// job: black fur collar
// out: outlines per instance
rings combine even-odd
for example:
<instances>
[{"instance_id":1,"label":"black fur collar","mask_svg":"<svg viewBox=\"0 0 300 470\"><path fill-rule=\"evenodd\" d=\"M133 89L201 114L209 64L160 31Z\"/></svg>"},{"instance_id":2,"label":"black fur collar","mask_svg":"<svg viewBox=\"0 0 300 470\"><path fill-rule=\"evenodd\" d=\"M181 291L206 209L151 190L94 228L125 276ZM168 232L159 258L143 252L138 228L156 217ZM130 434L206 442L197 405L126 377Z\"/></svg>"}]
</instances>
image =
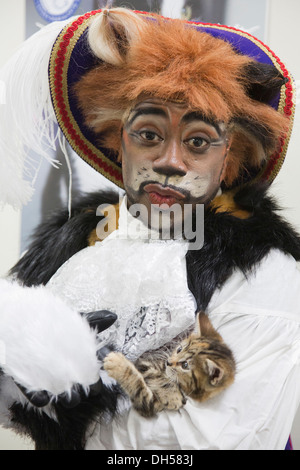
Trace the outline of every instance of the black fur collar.
<instances>
[{"instance_id":1,"label":"black fur collar","mask_svg":"<svg viewBox=\"0 0 300 470\"><path fill-rule=\"evenodd\" d=\"M273 247L293 256L296 260L300 260L300 237L296 232L278 213L279 209L273 198L267 195L267 186L258 185L252 185L241 190L232 196L233 204L239 210L250 212L250 217L242 219L236 216L230 211L220 212L217 207L210 207L205 210L204 231L204 246L198 251L189 251L186 256L189 287L195 297L198 308L205 310L216 288L220 288L230 276L234 269L240 269L246 276L264 258ZM27 286L46 284L53 275L64 262L76 253L87 246L90 233L95 229L101 217L96 216L96 209L102 203L113 204L118 203L119 197L117 193L101 193L97 192L86 196L73 204L72 216L69 220L67 211L61 211L53 215L36 229L31 246L26 253L10 272Z\"/></svg>"},{"instance_id":2,"label":"black fur collar","mask_svg":"<svg viewBox=\"0 0 300 470\"><path fill-rule=\"evenodd\" d=\"M242 189L233 196L233 200L238 210L250 212L250 217L241 219L228 212L218 212L216 207L208 209L205 214L204 229L204 247L198 251L189 251L187 255L187 267L189 288L193 292L199 309L205 310L215 290L223 285L235 269L239 269L246 275L254 269L273 247L293 256L296 260L300 260L300 237L292 227L278 213L279 209L273 198L267 195L267 186L257 185Z\"/></svg>"}]
</instances>

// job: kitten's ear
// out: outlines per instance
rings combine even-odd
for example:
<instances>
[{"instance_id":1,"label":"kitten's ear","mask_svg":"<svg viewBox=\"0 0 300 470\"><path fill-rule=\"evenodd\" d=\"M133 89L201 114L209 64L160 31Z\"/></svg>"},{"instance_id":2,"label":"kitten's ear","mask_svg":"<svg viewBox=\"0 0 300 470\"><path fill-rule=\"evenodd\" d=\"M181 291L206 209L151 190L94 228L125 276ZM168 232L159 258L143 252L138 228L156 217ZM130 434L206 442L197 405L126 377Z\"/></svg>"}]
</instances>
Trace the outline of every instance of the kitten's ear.
<instances>
[{"instance_id":1,"label":"kitten's ear","mask_svg":"<svg viewBox=\"0 0 300 470\"><path fill-rule=\"evenodd\" d=\"M201 311L197 313L195 329L195 333L200 336L204 336L212 338L214 338L221 341L222 339L221 337L214 328L211 323L207 315L202 311Z\"/></svg>"},{"instance_id":2,"label":"kitten's ear","mask_svg":"<svg viewBox=\"0 0 300 470\"><path fill-rule=\"evenodd\" d=\"M224 370L213 361L207 358L205 362L206 371L209 377L210 384L216 386L219 384L222 379L224 375Z\"/></svg>"}]
</instances>

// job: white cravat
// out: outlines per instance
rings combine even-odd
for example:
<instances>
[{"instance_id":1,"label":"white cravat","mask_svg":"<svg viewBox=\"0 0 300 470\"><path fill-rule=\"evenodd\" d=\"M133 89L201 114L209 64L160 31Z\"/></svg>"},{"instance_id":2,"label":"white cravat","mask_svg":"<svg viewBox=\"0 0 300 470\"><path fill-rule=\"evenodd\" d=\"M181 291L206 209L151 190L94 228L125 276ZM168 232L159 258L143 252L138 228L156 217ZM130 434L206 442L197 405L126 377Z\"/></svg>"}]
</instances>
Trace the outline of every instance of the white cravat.
<instances>
[{"instance_id":1,"label":"white cravat","mask_svg":"<svg viewBox=\"0 0 300 470\"><path fill-rule=\"evenodd\" d=\"M134 360L145 351L160 347L193 325L195 320L195 299L187 287L186 264L185 257L189 244L181 240L147 240L144 233L149 230L128 212L125 198L120 208L119 228L102 241L77 253L61 267L48 283L48 288L60 296L78 311L89 312L104 309L115 312L119 319L107 330L99 335L100 347L112 343L130 359Z\"/></svg>"}]
</instances>

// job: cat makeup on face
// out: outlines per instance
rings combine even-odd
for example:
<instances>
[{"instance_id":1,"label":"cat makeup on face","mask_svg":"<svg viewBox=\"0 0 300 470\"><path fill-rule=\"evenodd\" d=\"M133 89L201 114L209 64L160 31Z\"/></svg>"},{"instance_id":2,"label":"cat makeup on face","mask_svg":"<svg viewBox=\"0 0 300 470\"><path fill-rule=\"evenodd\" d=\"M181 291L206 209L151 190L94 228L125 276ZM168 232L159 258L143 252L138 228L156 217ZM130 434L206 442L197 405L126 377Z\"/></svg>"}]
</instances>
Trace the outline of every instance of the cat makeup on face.
<instances>
[{"instance_id":1,"label":"cat makeup on face","mask_svg":"<svg viewBox=\"0 0 300 470\"><path fill-rule=\"evenodd\" d=\"M132 182L129 189L136 194L141 193L145 184L153 183L159 184L164 187L166 186L182 192L188 198L192 201L199 200L206 194L209 184L208 177L202 176L195 172L191 172L183 177L175 174L170 176L168 176L154 172L152 167L148 162L140 167L136 168L135 173L132 178Z\"/></svg>"},{"instance_id":2,"label":"cat makeup on face","mask_svg":"<svg viewBox=\"0 0 300 470\"><path fill-rule=\"evenodd\" d=\"M154 99L149 99L138 104L130 113L123 129L122 144L122 157L123 179L129 203L142 203L148 207L153 203L170 204L170 202L182 204L196 204L206 203L212 199L218 191L223 175L228 143L226 139L225 127L223 123L211 122L198 112L190 109L182 104ZM177 191L182 197L177 198L173 191Z\"/></svg>"}]
</instances>

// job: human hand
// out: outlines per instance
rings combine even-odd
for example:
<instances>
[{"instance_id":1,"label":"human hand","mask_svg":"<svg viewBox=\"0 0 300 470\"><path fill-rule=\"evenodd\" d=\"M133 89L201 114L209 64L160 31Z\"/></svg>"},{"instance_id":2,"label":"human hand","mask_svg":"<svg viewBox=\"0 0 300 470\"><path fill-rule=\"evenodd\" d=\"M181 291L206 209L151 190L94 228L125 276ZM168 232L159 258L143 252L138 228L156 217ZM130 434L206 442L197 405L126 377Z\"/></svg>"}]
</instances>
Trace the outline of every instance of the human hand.
<instances>
[{"instance_id":1,"label":"human hand","mask_svg":"<svg viewBox=\"0 0 300 470\"><path fill-rule=\"evenodd\" d=\"M110 327L117 319L117 315L112 312L104 310L80 314L85 317L91 328L95 329L99 333ZM70 392L63 392L55 397L55 403L58 403L67 408L72 408L78 405L83 398L87 396L87 392L83 386L79 384L75 384L72 388ZM29 391L24 387L17 383L17 385L22 392L34 407L43 407L49 404L53 396L51 393L45 390L39 391ZM101 377L97 382L89 386L88 395L96 395L100 393L103 387Z\"/></svg>"}]
</instances>

